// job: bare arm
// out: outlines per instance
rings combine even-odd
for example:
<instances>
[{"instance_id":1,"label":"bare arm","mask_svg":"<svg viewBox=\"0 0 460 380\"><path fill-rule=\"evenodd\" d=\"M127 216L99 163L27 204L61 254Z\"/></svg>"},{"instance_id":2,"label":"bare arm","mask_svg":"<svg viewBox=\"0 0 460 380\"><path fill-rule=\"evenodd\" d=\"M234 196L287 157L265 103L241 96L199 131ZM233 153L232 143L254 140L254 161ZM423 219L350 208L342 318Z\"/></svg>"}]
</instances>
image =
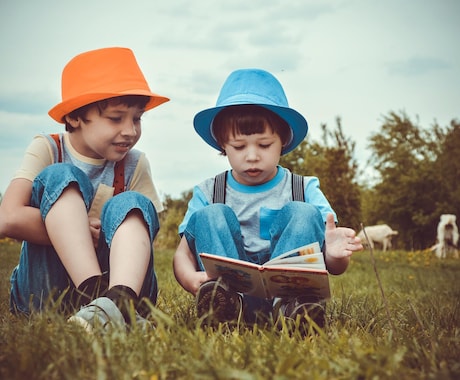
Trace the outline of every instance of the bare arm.
<instances>
[{"instance_id":1,"label":"bare arm","mask_svg":"<svg viewBox=\"0 0 460 380\"><path fill-rule=\"evenodd\" d=\"M197 271L197 265L196 260L188 245L186 238L182 237L173 259L173 267L175 276L180 285L187 291L195 296L201 284L210 279L204 271Z\"/></svg>"},{"instance_id":2,"label":"bare arm","mask_svg":"<svg viewBox=\"0 0 460 380\"><path fill-rule=\"evenodd\" d=\"M330 273L337 275L343 273L347 269L351 256L355 252L360 251L364 248L361 243L361 239L357 237L355 232L353 229L344 227L336 227L333 215L329 214L327 217L325 237L326 249L325 259L327 268Z\"/></svg>"},{"instance_id":3,"label":"bare arm","mask_svg":"<svg viewBox=\"0 0 460 380\"><path fill-rule=\"evenodd\" d=\"M51 244L43 221L41 217L40 210L29 205L32 191L32 181L22 178L18 178L12 180L5 193L2 201L0 205L0 237L4 236L20 240L25 240L36 244L49 245Z\"/></svg>"}]
</instances>

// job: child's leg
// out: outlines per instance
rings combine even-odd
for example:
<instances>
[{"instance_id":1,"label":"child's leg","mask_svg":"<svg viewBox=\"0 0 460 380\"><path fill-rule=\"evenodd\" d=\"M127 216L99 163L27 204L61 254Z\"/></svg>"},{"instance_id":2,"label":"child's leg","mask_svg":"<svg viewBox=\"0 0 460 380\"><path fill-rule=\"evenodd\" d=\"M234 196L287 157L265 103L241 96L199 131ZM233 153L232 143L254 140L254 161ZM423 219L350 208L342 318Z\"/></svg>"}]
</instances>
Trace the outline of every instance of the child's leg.
<instances>
[{"instance_id":1,"label":"child's leg","mask_svg":"<svg viewBox=\"0 0 460 380\"><path fill-rule=\"evenodd\" d=\"M321 214L318 208L307 203L299 202L291 202L282 208L273 223L270 230L272 253L271 258L276 257L285 252L313 242L318 242L322 248L324 243L325 225ZM303 315L308 314L321 328L324 324L324 301L318 300L316 295L305 294L301 297L274 298L274 313L273 317L276 319L282 315L285 317L296 320L297 315L301 315L299 328L302 335L309 331L309 324Z\"/></svg>"},{"instance_id":2,"label":"child's leg","mask_svg":"<svg viewBox=\"0 0 460 380\"><path fill-rule=\"evenodd\" d=\"M153 263L153 241L159 229L159 224L157 214L151 201L140 193L129 191L120 194L108 201L103 208L101 219L101 240L98 249L98 258L102 270L109 273L109 287L108 296L114 296L120 289L119 295L135 298L148 297L155 305L157 296L157 286Z\"/></svg>"},{"instance_id":3,"label":"child's leg","mask_svg":"<svg viewBox=\"0 0 460 380\"><path fill-rule=\"evenodd\" d=\"M184 233L190 248L195 254L201 270L205 270L198 255L201 252L205 252L238 259L251 262L246 253L245 254L240 226L236 216L231 208L223 204L214 204L198 211L193 214ZM257 321L266 322L268 313L271 311L271 303L266 300L254 297L250 297L242 295L243 317L245 322L252 324Z\"/></svg>"},{"instance_id":4,"label":"child's leg","mask_svg":"<svg viewBox=\"0 0 460 380\"><path fill-rule=\"evenodd\" d=\"M66 164L56 164L48 167L34 179L32 189L31 206L40 209L43 218L48 227L51 240L58 246L63 259L59 256L53 246L36 245L25 241L22 247L19 265L15 268L11 277L11 294L10 301L12 310L27 313L31 311L30 307L37 310L41 310L52 291L55 299L66 289L73 286L68 274L75 275L75 281L80 281L84 276L79 264L86 267L82 259L83 255L93 252L93 258L88 268L88 277L94 273L98 273L98 264L93 268L95 253L91 242L86 211L89 207L93 194L91 182L83 172L74 166ZM65 210L69 201L73 203L76 209L67 209L70 214L63 215L62 221L56 222L61 210ZM86 230L81 237L75 231L86 224ZM65 266L75 262L75 266L66 270ZM89 239L85 244L85 236Z\"/></svg>"},{"instance_id":5,"label":"child's leg","mask_svg":"<svg viewBox=\"0 0 460 380\"><path fill-rule=\"evenodd\" d=\"M197 211L192 215L184 233L191 251L196 255L200 270L204 270L199 254L203 252L248 261L248 259L243 247L242 235L239 223L232 209L224 204L213 204Z\"/></svg>"},{"instance_id":6,"label":"child's leg","mask_svg":"<svg viewBox=\"0 0 460 380\"><path fill-rule=\"evenodd\" d=\"M132 210L118 228L114 235L111 243L110 258L110 271L109 288L118 285L124 285L129 287L134 290L137 295L139 295L147 270L151 254L151 242L149 232L142 214L139 210Z\"/></svg>"},{"instance_id":7,"label":"child's leg","mask_svg":"<svg viewBox=\"0 0 460 380\"><path fill-rule=\"evenodd\" d=\"M79 189L77 184L71 183L62 193L59 198L50 209L45 219L45 223L48 235L60 259L76 287L77 287L85 280L91 277L101 275L101 271L97 260L95 247L94 247L89 227L87 211Z\"/></svg>"},{"instance_id":8,"label":"child's leg","mask_svg":"<svg viewBox=\"0 0 460 380\"><path fill-rule=\"evenodd\" d=\"M313 242L318 242L322 248L324 242L325 226L322 216L318 208L307 203L301 202L290 202L282 208L273 222L270 229L271 243L271 258L276 257L285 252Z\"/></svg>"}]
</instances>

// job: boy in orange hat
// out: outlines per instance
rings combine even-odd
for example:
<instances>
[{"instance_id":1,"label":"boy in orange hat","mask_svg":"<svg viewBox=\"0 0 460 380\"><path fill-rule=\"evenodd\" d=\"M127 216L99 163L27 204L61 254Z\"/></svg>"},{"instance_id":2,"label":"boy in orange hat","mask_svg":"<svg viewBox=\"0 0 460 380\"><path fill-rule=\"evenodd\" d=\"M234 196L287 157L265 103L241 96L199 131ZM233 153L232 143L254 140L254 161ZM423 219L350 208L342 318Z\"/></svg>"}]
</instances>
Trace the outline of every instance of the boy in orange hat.
<instances>
[{"instance_id":1,"label":"boy in orange hat","mask_svg":"<svg viewBox=\"0 0 460 380\"><path fill-rule=\"evenodd\" d=\"M19 263L11 275L10 307L12 312L29 313L33 310L42 310L50 301L60 299L65 310L72 310L75 314L70 318L91 330L95 325L112 326L146 322L142 317L149 309L141 307L141 300L145 298L156 304L157 286L153 263L153 241L159 229L158 214L163 208L151 177L149 164L144 153L133 148L141 136L141 119L142 113L170 100L151 91L130 49L115 47L89 51L74 57L64 68L62 76L62 101L48 112L56 122L65 123L66 133L36 136L28 147L21 165L6 191L0 207L0 236L6 236L23 241Z\"/></svg>"}]
</instances>

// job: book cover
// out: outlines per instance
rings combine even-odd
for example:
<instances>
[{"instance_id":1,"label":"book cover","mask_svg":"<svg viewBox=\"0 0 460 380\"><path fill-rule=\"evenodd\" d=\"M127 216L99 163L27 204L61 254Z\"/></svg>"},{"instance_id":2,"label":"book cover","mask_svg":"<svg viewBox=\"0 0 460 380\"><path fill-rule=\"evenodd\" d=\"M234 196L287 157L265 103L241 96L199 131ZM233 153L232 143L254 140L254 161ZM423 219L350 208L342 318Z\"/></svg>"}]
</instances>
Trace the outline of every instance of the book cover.
<instances>
[{"instance_id":1,"label":"book cover","mask_svg":"<svg viewBox=\"0 0 460 380\"><path fill-rule=\"evenodd\" d=\"M329 277L325 266L324 257L317 242L287 252L261 265L235 259L228 258L207 253L201 253L200 256L207 272L210 277L215 278L221 277L233 290L250 295L270 299L274 297L293 297L303 295L310 295L322 300L330 297Z\"/></svg>"}]
</instances>

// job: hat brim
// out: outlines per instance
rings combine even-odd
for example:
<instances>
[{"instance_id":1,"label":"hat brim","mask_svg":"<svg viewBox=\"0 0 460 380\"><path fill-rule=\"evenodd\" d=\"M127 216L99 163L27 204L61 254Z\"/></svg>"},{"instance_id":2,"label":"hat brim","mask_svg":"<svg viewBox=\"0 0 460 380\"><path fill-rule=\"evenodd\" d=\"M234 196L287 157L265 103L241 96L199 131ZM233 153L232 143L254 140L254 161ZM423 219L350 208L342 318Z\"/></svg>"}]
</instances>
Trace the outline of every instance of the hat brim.
<instances>
[{"instance_id":1,"label":"hat brim","mask_svg":"<svg viewBox=\"0 0 460 380\"><path fill-rule=\"evenodd\" d=\"M291 141L283 147L281 154L283 155L288 153L297 147L306 137L308 130L308 124L305 118L298 112L291 108L284 107L265 104L256 104L275 113L286 121L291 128L292 136ZM206 143L219 151L222 150L212 133L212 123L216 115L222 110L230 106L231 105L225 105L204 110L195 115L193 122L195 130Z\"/></svg>"},{"instance_id":2,"label":"hat brim","mask_svg":"<svg viewBox=\"0 0 460 380\"><path fill-rule=\"evenodd\" d=\"M130 95L139 95L148 96L151 98L145 107L145 111L149 110L162 104L170 100L169 98L141 89L138 90L132 90L114 93L98 93L84 94L74 98L65 101L58 104L48 112L49 116L59 123L64 123L64 116L77 109L84 106L98 101L115 97Z\"/></svg>"}]
</instances>

